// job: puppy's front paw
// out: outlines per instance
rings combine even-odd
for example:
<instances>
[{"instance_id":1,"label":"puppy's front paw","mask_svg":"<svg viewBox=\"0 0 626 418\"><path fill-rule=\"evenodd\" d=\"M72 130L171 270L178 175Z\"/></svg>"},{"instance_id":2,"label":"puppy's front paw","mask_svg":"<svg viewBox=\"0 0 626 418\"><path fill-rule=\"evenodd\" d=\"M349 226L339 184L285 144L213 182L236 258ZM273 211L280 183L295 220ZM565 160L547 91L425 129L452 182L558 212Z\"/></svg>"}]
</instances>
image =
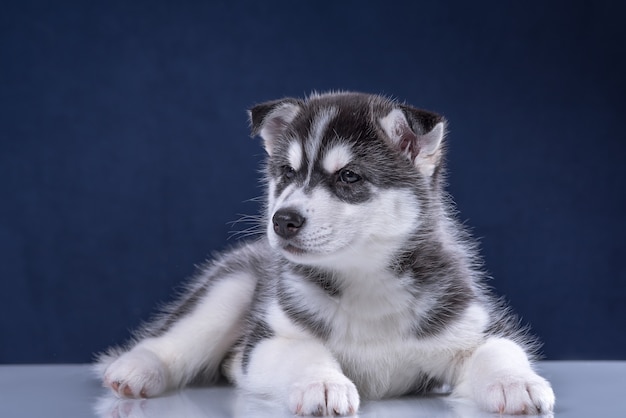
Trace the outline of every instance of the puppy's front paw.
<instances>
[{"instance_id":1,"label":"puppy's front paw","mask_svg":"<svg viewBox=\"0 0 626 418\"><path fill-rule=\"evenodd\" d=\"M303 381L294 385L291 390L289 402L290 410L297 415L330 416L337 416L354 415L358 410L360 401L356 386L346 377L340 374L331 378L309 381Z\"/></svg>"},{"instance_id":2,"label":"puppy's front paw","mask_svg":"<svg viewBox=\"0 0 626 418\"><path fill-rule=\"evenodd\" d=\"M480 387L476 387L474 392L477 403L486 411L504 414L549 414L553 411L555 400L553 391L549 383L544 379L533 372L521 374L502 372L485 382Z\"/></svg>"},{"instance_id":3,"label":"puppy's front paw","mask_svg":"<svg viewBox=\"0 0 626 418\"><path fill-rule=\"evenodd\" d=\"M164 392L167 388L167 371L165 366L159 358L150 350L140 348L136 348L120 356L105 370L103 385L110 387L119 397L134 398L144 398L156 396Z\"/></svg>"}]
</instances>

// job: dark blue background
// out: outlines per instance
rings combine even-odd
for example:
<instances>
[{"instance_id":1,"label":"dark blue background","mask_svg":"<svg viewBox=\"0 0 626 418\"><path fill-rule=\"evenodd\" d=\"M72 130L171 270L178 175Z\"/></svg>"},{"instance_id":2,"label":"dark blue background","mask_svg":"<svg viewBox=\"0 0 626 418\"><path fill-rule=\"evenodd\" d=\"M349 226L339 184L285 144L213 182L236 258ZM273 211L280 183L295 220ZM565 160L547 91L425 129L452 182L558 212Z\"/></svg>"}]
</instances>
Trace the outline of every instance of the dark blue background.
<instances>
[{"instance_id":1,"label":"dark blue background","mask_svg":"<svg viewBox=\"0 0 626 418\"><path fill-rule=\"evenodd\" d=\"M245 228L227 223L258 210L253 198L263 193L255 177L263 153L258 140L250 140L245 110L255 103L288 95L302 96L314 90L347 89L387 94L445 115L450 123L448 160L451 186L461 217L480 239L494 288L509 299L515 309L545 342L544 352L549 359L626 359L626 209L625 186L626 34L623 7L607 1L443 2L288 1L284 2L186 1L149 1L4 2L0 11L0 362L87 362L94 352L127 339L130 330L149 317L158 302L170 300L173 290L209 253L229 246L229 231Z\"/></svg>"}]
</instances>

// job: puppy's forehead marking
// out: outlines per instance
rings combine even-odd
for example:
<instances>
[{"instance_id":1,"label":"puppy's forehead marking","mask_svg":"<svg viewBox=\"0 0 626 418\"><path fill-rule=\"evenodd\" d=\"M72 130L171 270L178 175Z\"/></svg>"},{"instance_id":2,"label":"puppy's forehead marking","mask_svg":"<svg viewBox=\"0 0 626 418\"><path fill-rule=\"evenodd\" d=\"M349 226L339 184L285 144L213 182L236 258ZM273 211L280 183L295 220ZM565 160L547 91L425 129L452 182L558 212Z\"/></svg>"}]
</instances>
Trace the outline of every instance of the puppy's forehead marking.
<instances>
[{"instance_id":1,"label":"puppy's forehead marking","mask_svg":"<svg viewBox=\"0 0 626 418\"><path fill-rule=\"evenodd\" d=\"M338 109L335 107L327 107L317 112L311 124L308 137L306 143L306 153L309 163L307 179L307 183L311 176L314 164L310 163L316 161L322 142L322 140L330 122L338 113Z\"/></svg>"},{"instance_id":2,"label":"puppy's forehead marking","mask_svg":"<svg viewBox=\"0 0 626 418\"><path fill-rule=\"evenodd\" d=\"M291 167L296 171L300 169L303 163L303 151L301 143L298 141L292 141L289 146L288 151L288 160Z\"/></svg>"},{"instance_id":3,"label":"puppy's forehead marking","mask_svg":"<svg viewBox=\"0 0 626 418\"><path fill-rule=\"evenodd\" d=\"M343 144L339 144L331 147L325 154L322 163L323 168L326 172L331 174L336 172L347 165L352 161L354 157L352 151L347 145Z\"/></svg>"}]
</instances>

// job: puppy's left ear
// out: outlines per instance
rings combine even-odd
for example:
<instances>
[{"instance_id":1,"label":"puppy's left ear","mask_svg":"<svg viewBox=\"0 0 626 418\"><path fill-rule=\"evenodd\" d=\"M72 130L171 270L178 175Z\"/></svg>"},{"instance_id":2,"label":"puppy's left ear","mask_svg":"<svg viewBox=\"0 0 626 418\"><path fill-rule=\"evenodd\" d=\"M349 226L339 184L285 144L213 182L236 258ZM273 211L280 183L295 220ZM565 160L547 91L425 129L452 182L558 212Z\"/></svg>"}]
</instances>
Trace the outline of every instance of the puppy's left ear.
<instances>
[{"instance_id":1,"label":"puppy's left ear","mask_svg":"<svg viewBox=\"0 0 626 418\"><path fill-rule=\"evenodd\" d=\"M301 110L300 103L297 99L287 98L263 103L255 106L248 111L250 120L252 135L259 135L263 138L266 151L271 156L274 146L275 140L282 135Z\"/></svg>"},{"instance_id":2,"label":"puppy's left ear","mask_svg":"<svg viewBox=\"0 0 626 418\"><path fill-rule=\"evenodd\" d=\"M432 176L441 161L443 151L442 144L445 134L445 121L443 117L437 114L404 105L400 105L385 116L379 119L382 128L388 137L393 147L410 159L419 171L427 177Z\"/></svg>"}]
</instances>

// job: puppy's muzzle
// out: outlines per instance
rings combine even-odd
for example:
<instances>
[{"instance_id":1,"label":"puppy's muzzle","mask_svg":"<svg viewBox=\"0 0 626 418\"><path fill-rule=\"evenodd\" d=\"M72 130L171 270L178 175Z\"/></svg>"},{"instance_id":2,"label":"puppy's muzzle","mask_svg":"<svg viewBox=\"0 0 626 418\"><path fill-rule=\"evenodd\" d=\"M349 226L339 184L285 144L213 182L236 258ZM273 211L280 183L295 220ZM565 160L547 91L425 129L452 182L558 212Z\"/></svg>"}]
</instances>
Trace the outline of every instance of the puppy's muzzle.
<instances>
[{"instance_id":1,"label":"puppy's muzzle","mask_svg":"<svg viewBox=\"0 0 626 418\"><path fill-rule=\"evenodd\" d=\"M305 218L296 211L292 209L281 209L276 212L272 218L274 231L279 236L286 239L290 239L297 235L301 228L305 222Z\"/></svg>"}]
</instances>

